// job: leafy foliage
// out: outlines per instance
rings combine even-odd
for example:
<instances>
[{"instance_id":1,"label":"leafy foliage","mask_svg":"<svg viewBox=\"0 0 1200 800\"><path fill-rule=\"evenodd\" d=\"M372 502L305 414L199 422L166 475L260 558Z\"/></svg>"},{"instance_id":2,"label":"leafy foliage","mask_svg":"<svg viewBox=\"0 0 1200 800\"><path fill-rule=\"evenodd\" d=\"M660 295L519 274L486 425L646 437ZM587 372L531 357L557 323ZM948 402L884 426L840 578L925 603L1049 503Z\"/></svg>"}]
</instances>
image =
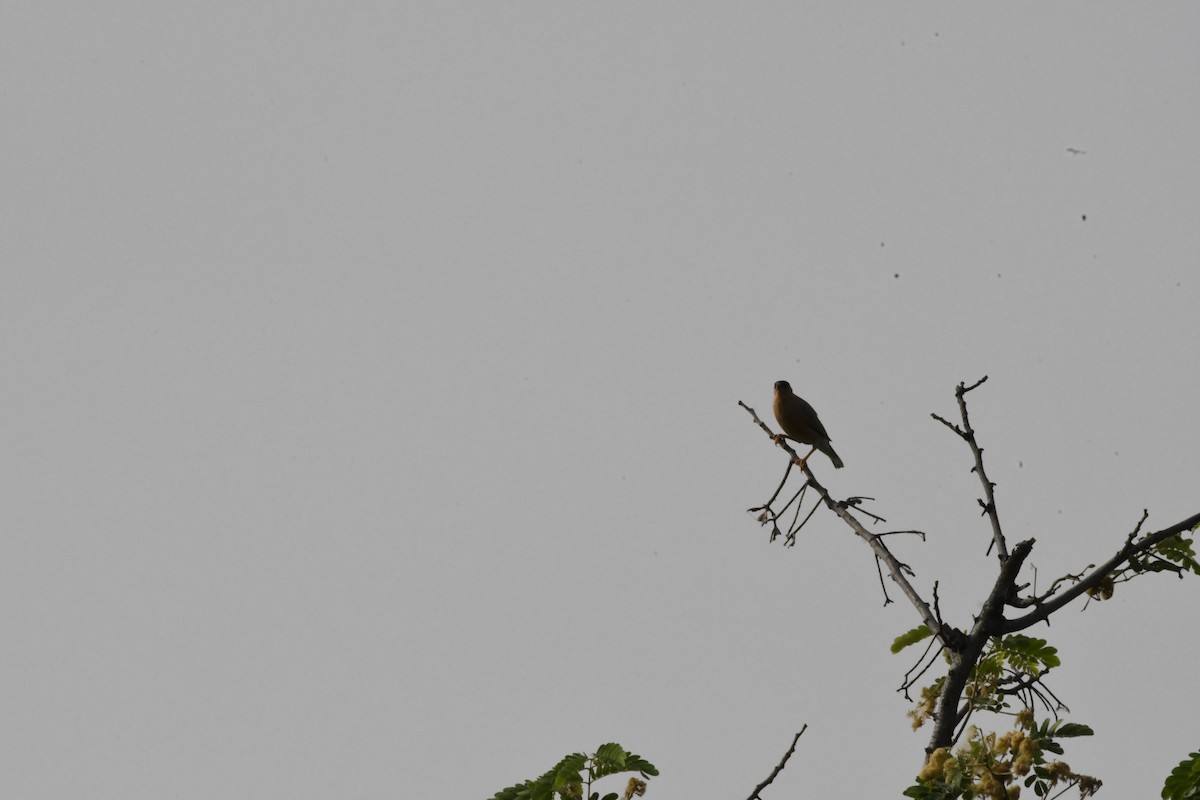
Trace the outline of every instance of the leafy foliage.
<instances>
[{"instance_id":1,"label":"leafy foliage","mask_svg":"<svg viewBox=\"0 0 1200 800\"><path fill-rule=\"evenodd\" d=\"M1116 584L1126 582L1141 574L1150 573L1170 573L1182 578L1185 573L1200 574L1200 565L1194 547L1194 539L1186 538L1182 532L1160 541L1147 551L1129 559L1123 567L1104 577L1099 585L1088 590L1088 595L1094 599L1106 600L1111 598Z\"/></svg>"},{"instance_id":2,"label":"leafy foliage","mask_svg":"<svg viewBox=\"0 0 1200 800\"><path fill-rule=\"evenodd\" d=\"M1157 544L1153 550L1154 555L1164 560L1167 563L1157 562L1162 566L1154 565L1160 570L1170 571L1177 574L1187 571L1200 575L1200 565L1197 561L1197 555L1193 547L1193 540L1185 538L1180 534L1175 536L1168 538Z\"/></svg>"},{"instance_id":3,"label":"leafy foliage","mask_svg":"<svg viewBox=\"0 0 1200 800\"><path fill-rule=\"evenodd\" d=\"M1166 780L1161 795L1164 800L1195 800L1200 797L1200 752L1192 752L1190 756L1174 768Z\"/></svg>"},{"instance_id":4,"label":"leafy foliage","mask_svg":"<svg viewBox=\"0 0 1200 800\"><path fill-rule=\"evenodd\" d=\"M932 631L925 625L921 625L897 637L891 646L891 651L893 654L898 653L905 648L909 646L932 636Z\"/></svg>"},{"instance_id":5,"label":"leafy foliage","mask_svg":"<svg viewBox=\"0 0 1200 800\"><path fill-rule=\"evenodd\" d=\"M490 800L553 800L557 797L563 800L600 800L599 796L590 792L592 782L603 777L624 772L638 772L643 779L659 775L658 770L647 760L626 750L616 743L608 743L598 747L593 755L574 753L566 756L550 770L536 779L512 786L497 792ZM644 793L646 782L631 777L624 796L626 800L634 794L640 795ZM617 800L617 793L609 793L602 800Z\"/></svg>"},{"instance_id":6,"label":"leafy foliage","mask_svg":"<svg viewBox=\"0 0 1200 800\"><path fill-rule=\"evenodd\" d=\"M1006 662L1017 672L1034 673L1061 665L1056 648L1048 645L1046 640L1015 634L993 641L993 652Z\"/></svg>"},{"instance_id":7,"label":"leafy foliage","mask_svg":"<svg viewBox=\"0 0 1200 800\"><path fill-rule=\"evenodd\" d=\"M964 695L972 711L1004 712L1010 709L1011 699L1018 698L1025 709L1032 707L1033 696L1040 696L1038 684L1047 671L1061 665L1056 648L1041 639L1015 634L1002 637L993 637L975 665L965 688ZM931 718L944 685L944 675L920 690L920 698L908 715L914 719L914 730ZM893 653L907 645L909 639L919 641L918 632L929 629L922 626L897 638L892 646Z\"/></svg>"},{"instance_id":8,"label":"leafy foliage","mask_svg":"<svg viewBox=\"0 0 1200 800\"><path fill-rule=\"evenodd\" d=\"M1023 785L1041 798L1076 786L1082 798L1092 795L1100 786L1099 779L1073 772L1064 761L1047 761L1047 754L1063 755L1062 739L1093 735L1090 726L1057 719L1057 706L1048 702L1053 696L1040 683L1047 671L1062 665L1056 649L1043 639L1017 634L991 638L973 667L963 693L970 713L985 712L1014 715L1017 727L1005 733L985 733L971 726L958 749L938 748L928 758L915 784L904 795L919 800L944 800L986 798L1001 800L1018 797ZM914 728L931 718L944 685L944 675L921 689L921 697L910 715L914 720ZM1055 718L1036 723L1033 708L1036 700L1055 713ZM916 637L916 630L897 638L897 643Z\"/></svg>"},{"instance_id":9,"label":"leafy foliage","mask_svg":"<svg viewBox=\"0 0 1200 800\"><path fill-rule=\"evenodd\" d=\"M1077 787L1081 797L1089 797L1099 790L1101 783L1098 779L1073 772L1064 761L1046 761L1045 753L1063 754L1062 747L1055 739L1093 734L1087 725L1046 721L1039 725L1034 724L1032 712L1027 709L1017 715L1017 728L999 736L995 733L983 733L973 728L968 731L965 743L952 753L947 748L939 748L930 755L915 784L904 792L904 796L921 800L945 800L986 798L1002 800L1019 796L1022 785L1033 790L1038 797L1047 797L1051 791Z\"/></svg>"}]
</instances>

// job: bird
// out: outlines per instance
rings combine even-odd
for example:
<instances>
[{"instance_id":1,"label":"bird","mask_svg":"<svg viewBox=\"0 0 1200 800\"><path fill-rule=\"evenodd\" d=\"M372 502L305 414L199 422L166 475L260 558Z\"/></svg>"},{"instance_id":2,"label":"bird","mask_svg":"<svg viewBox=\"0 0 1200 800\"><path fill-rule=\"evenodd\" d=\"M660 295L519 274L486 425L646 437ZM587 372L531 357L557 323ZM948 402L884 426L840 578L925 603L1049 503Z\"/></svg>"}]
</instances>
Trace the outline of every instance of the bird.
<instances>
[{"instance_id":1,"label":"bird","mask_svg":"<svg viewBox=\"0 0 1200 800\"><path fill-rule=\"evenodd\" d=\"M812 449L800 461L802 467L814 451L819 450L829 457L834 467L840 469L845 465L831 446L829 436L812 406L794 393L790 384L781 380L774 383L774 401L773 408L776 419L783 433L776 436L776 442L786 437L804 444L812 445Z\"/></svg>"}]
</instances>

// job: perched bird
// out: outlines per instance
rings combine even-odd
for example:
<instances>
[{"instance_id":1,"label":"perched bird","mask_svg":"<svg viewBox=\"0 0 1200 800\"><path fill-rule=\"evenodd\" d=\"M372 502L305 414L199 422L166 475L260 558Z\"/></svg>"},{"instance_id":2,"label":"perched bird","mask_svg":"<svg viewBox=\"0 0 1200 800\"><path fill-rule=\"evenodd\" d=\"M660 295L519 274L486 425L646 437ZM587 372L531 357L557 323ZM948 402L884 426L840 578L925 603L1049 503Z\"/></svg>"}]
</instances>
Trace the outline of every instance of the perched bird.
<instances>
[{"instance_id":1,"label":"perched bird","mask_svg":"<svg viewBox=\"0 0 1200 800\"><path fill-rule=\"evenodd\" d=\"M841 468L845 465L830 445L830 438L812 406L794 393L788 381L777 381L774 385L774 413L777 421L783 432L777 438L789 438L801 443L812 445L812 449L801 460L802 465L814 451L819 450L830 458L835 468Z\"/></svg>"}]
</instances>

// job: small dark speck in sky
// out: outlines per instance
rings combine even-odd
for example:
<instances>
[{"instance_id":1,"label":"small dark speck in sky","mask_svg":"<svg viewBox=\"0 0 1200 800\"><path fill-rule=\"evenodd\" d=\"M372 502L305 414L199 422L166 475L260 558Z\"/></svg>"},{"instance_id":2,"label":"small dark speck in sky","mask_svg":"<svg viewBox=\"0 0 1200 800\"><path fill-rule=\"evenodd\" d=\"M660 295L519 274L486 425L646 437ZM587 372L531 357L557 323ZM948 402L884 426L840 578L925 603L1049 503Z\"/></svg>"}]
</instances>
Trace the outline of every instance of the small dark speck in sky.
<instances>
[{"instance_id":1,"label":"small dark speck in sky","mask_svg":"<svg viewBox=\"0 0 1200 800\"><path fill-rule=\"evenodd\" d=\"M898 279L899 277L899 273L897 272L898 273L894 273L894 278Z\"/></svg>"},{"instance_id":2,"label":"small dark speck in sky","mask_svg":"<svg viewBox=\"0 0 1200 800\"><path fill-rule=\"evenodd\" d=\"M1086 222L1087 218L1087 216L1088 215L1084 214L1082 216L1082 221Z\"/></svg>"}]
</instances>

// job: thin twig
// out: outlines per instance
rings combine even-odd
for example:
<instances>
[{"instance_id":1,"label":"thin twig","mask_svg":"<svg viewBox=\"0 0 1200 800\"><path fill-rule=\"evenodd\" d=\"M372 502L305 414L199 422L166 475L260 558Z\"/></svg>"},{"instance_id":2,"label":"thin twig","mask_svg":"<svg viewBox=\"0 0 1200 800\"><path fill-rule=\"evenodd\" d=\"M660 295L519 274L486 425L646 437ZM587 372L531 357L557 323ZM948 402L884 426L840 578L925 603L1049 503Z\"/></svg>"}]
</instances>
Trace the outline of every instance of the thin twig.
<instances>
[{"instance_id":1,"label":"thin twig","mask_svg":"<svg viewBox=\"0 0 1200 800\"><path fill-rule=\"evenodd\" d=\"M760 793L766 786L770 785L777 776L783 769L795 750L799 739L807 729L807 724L804 724L799 732L795 734L792 742L789 748L782 758L778 765L774 768L768 777L754 789L748 800L761 800Z\"/></svg>"},{"instance_id":2,"label":"thin twig","mask_svg":"<svg viewBox=\"0 0 1200 800\"><path fill-rule=\"evenodd\" d=\"M904 682L898 691L903 692L905 699L911 701L912 699L908 692L937 661L938 657L944 652L945 648L936 637L930 637L926 648L915 665L906 672ZM938 645L937 651L930 655L933 645Z\"/></svg>"},{"instance_id":3,"label":"thin twig","mask_svg":"<svg viewBox=\"0 0 1200 800\"><path fill-rule=\"evenodd\" d=\"M785 471L783 478L774 493L764 506L766 507L770 507L778 497L783 488L786 483L792 468L791 462L789 462Z\"/></svg>"},{"instance_id":4,"label":"thin twig","mask_svg":"<svg viewBox=\"0 0 1200 800\"><path fill-rule=\"evenodd\" d=\"M857 511L871 518L877 522L886 522L886 519L878 515L874 514L862 507L862 502L866 500L874 501L875 497L853 496L844 499L840 502L846 507L853 507Z\"/></svg>"},{"instance_id":5,"label":"thin twig","mask_svg":"<svg viewBox=\"0 0 1200 800\"><path fill-rule=\"evenodd\" d=\"M893 602L887 591L882 569L882 563L877 555L875 559L880 586L885 599L883 604L885 607Z\"/></svg>"},{"instance_id":6,"label":"thin twig","mask_svg":"<svg viewBox=\"0 0 1200 800\"><path fill-rule=\"evenodd\" d=\"M899 530L895 531L882 532L874 534L875 535L881 537L892 535L903 535L907 534L919 536L923 542L926 540L926 535L924 532L917 530Z\"/></svg>"},{"instance_id":7,"label":"thin twig","mask_svg":"<svg viewBox=\"0 0 1200 800\"><path fill-rule=\"evenodd\" d=\"M785 541L789 546L794 546L796 537L799 531L808 523L819 507L819 505L814 505L805 518L799 524L794 526L790 531ZM801 506L797 505L797 518Z\"/></svg>"}]
</instances>

